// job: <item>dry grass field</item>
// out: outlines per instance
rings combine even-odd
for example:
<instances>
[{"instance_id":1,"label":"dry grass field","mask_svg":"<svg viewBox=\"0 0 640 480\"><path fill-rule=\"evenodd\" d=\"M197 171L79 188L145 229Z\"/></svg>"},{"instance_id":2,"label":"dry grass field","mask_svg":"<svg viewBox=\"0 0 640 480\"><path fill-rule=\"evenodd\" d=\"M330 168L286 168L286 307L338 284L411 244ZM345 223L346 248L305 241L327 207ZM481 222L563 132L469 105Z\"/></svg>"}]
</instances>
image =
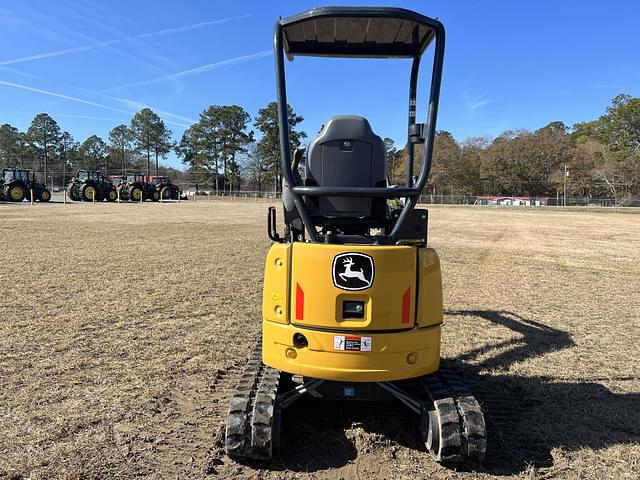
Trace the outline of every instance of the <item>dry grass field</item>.
<instances>
[{"instance_id":1,"label":"dry grass field","mask_svg":"<svg viewBox=\"0 0 640 480\"><path fill-rule=\"evenodd\" d=\"M465 378L484 405L489 429L489 450L484 468L471 471L454 471L434 464L420 446L416 417L397 405L298 403L285 423L285 452L271 464L237 465L222 455L221 436L228 396L259 330L263 258L269 246L265 224L265 204L249 204L41 205L0 205L0 479L219 478L446 479L493 478L640 479L640 215L613 212L475 208L433 208L430 212L430 243L441 253L446 311L443 348L445 360Z\"/></svg>"}]
</instances>

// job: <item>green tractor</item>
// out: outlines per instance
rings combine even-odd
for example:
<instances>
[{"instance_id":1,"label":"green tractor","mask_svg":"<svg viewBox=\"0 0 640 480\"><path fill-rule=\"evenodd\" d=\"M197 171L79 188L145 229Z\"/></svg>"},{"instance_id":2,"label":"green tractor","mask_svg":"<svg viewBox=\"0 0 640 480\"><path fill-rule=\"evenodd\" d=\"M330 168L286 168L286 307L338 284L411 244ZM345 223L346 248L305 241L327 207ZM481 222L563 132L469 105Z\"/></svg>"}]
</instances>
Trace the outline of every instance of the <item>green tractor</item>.
<instances>
[{"instance_id":1,"label":"green tractor","mask_svg":"<svg viewBox=\"0 0 640 480\"><path fill-rule=\"evenodd\" d=\"M33 192L33 201L37 200L41 202L49 202L51 198L51 193L44 183L37 182L35 178L35 173L28 170L12 168L7 168L3 170L2 195L5 200L15 202L20 202L31 197L31 192Z\"/></svg>"},{"instance_id":2,"label":"green tractor","mask_svg":"<svg viewBox=\"0 0 640 480\"><path fill-rule=\"evenodd\" d=\"M128 173L126 176L120 190L121 199L126 200L128 199L135 202L150 200L156 202L160 200L160 191L151 183L145 182L146 179L144 175L133 173Z\"/></svg>"},{"instance_id":3,"label":"green tractor","mask_svg":"<svg viewBox=\"0 0 640 480\"><path fill-rule=\"evenodd\" d=\"M116 190L112 181L105 178L100 172L83 170L79 170L76 175L71 181L68 186L68 191L70 199L74 201L101 201L106 200L110 202L116 201L118 196Z\"/></svg>"}]
</instances>

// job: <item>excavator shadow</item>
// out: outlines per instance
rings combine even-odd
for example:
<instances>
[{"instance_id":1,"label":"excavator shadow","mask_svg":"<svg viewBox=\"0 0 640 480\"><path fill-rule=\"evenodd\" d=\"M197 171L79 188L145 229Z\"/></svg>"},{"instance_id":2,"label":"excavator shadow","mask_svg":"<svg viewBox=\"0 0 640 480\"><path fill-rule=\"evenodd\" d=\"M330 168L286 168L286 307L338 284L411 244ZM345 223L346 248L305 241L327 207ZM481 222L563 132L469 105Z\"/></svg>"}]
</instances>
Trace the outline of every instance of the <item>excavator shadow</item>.
<instances>
[{"instance_id":1,"label":"excavator shadow","mask_svg":"<svg viewBox=\"0 0 640 480\"><path fill-rule=\"evenodd\" d=\"M557 448L568 452L586 448L598 449L640 441L640 392L625 394L611 392L594 378L581 381L568 381L559 376L520 376L507 372L511 365L564 349L572 348L574 343L569 333L522 317L512 312L480 311L445 311L451 323L458 316L470 316L507 328L518 335L516 339L485 346L465 353L446 363L460 374L480 402L486 417L488 436L485 466L493 475L520 473L530 466L545 467L552 464L552 451ZM638 378L623 376L607 380L632 381Z\"/></svg>"},{"instance_id":2,"label":"excavator shadow","mask_svg":"<svg viewBox=\"0 0 640 480\"><path fill-rule=\"evenodd\" d=\"M546 467L552 464L552 451L557 448L568 451L590 448L597 449L640 441L640 393L622 394L614 393L595 381L587 379L583 382L567 381L557 377L539 376L520 376L508 372L508 366L563 349L572 348L574 343L568 333L509 312L465 310L445 312L449 322L455 322L457 317L469 317L507 328L516 334L515 339L491 343L464 353L453 360L444 359L442 363L458 373L480 401L486 418L488 434L488 448L484 466L468 468L500 476L519 473L531 467ZM392 462L398 445L422 452L428 462L428 455L420 439L417 417L399 403L329 402L303 400L292 406L285 416L283 442L280 456L266 467L273 470L318 471L347 465L363 453L378 455L381 462ZM622 377L614 380L635 380Z\"/></svg>"}]
</instances>

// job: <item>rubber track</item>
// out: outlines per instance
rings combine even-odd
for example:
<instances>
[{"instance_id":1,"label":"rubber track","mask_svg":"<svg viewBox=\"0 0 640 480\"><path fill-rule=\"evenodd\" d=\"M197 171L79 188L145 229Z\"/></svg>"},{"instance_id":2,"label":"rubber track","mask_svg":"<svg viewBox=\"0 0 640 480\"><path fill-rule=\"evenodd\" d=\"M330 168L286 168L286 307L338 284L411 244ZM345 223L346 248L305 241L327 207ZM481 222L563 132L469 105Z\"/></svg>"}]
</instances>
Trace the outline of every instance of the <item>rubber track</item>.
<instances>
[{"instance_id":1,"label":"rubber track","mask_svg":"<svg viewBox=\"0 0 640 480\"><path fill-rule=\"evenodd\" d=\"M440 425L439 449L431 452L436 461L443 463L480 463L484 458L486 450L486 429L483 412L477 400L456 374L448 368L443 368L438 372L425 378L423 384L434 405L434 414Z\"/></svg>"},{"instance_id":2,"label":"rubber track","mask_svg":"<svg viewBox=\"0 0 640 480\"><path fill-rule=\"evenodd\" d=\"M253 401L255 396L257 385L263 366L261 359L261 343L259 340L251 353L230 400L225 432L225 451L229 457L239 459L251 457L251 429L250 424L253 411Z\"/></svg>"},{"instance_id":3,"label":"rubber track","mask_svg":"<svg viewBox=\"0 0 640 480\"><path fill-rule=\"evenodd\" d=\"M261 341L259 340L251 353L230 400L225 432L225 450L228 456L235 459L244 459L267 460L272 458L273 448L279 434L278 422L274 422L274 409L279 383L280 373L276 370L266 366L262 363Z\"/></svg>"},{"instance_id":4,"label":"rubber track","mask_svg":"<svg viewBox=\"0 0 640 480\"><path fill-rule=\"evenodd\" d=\"M280 375L279 371L265 366L262 371L262 375L255 398L251 424L252 432L251 442L252 454L253 459L268 460L272 459L274 442L277 443L277 436L279 436L279 422L274 422L275 406L279 383Z\"/></svg>"}]
</instances>

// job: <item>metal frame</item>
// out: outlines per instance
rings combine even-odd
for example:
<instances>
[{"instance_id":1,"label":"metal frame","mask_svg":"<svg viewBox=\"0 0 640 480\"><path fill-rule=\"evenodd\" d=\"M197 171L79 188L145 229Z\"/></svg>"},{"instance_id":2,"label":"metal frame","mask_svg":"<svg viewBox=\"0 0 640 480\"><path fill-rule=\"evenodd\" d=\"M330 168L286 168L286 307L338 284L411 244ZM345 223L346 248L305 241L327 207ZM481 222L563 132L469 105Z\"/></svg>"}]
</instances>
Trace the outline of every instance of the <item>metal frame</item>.
<instances>
[{"instance_id":1,"label":"metal frame","mask_svg":"<svg viewBox=\"0 0 640 480\"><path fill-rule=\"evenodd\" d=\"M301 218L308 236L312 242L319 242L316 226L302 198L306 196L337 196L399 198L406 197L407 199L399 217L387 239L388 243L396 243L401 232L426 184L431 167L444 57L445 37L444 26L438 21L408 10L393 8L328 7L313 10L275 22L274 45L280 144L282 171L286 182L289 186L295 206ZM407 178L405 186L400 188L378 187L369 187L363 188L302 186L297 184L292 173L292 166L288 120L285 70L284 61L285 55L284 30L286 26L317 17L345 17L390 18L403 19L426 25L432 32L417 50L399 53L359 52L357 57L402 57L413 58L409 86ZM423 132L420 124L416 123L416 105L417 85L420 62L423 52L435 38L435 48L427 120ZM414 144L417 136L423 137L425 144L421 171L415 186L413 182ZM339 57L344 55L338 47L322 52L317 50L308 54Z\"/></svg>"}]
</instances>

